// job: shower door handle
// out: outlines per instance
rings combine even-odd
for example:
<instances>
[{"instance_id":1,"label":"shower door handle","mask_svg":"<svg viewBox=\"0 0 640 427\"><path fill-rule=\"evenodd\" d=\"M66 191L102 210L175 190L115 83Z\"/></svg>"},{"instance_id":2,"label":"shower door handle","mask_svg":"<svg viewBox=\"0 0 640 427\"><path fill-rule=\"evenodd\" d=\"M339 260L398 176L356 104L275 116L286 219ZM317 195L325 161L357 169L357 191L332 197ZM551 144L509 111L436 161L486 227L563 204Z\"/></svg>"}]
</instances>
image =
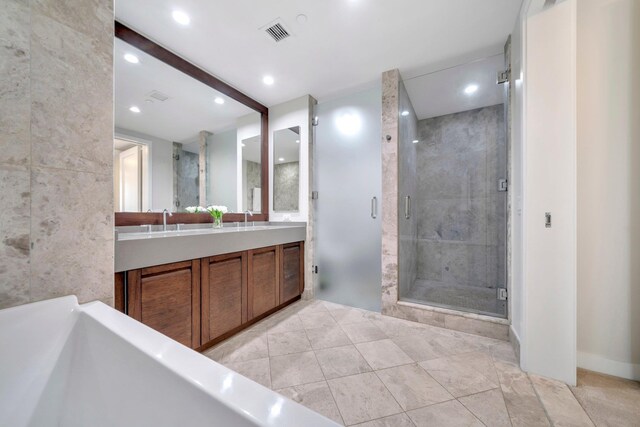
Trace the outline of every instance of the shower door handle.
<instances>
[{"instance_id":1,"label":"shower door handle","mask_svg":"<svg viewBox=\"0 0 640 427\"><path fill-rule=\"evenodd\" d=\"M405 196L405 219L410 219L411 213L411 200L410 196Z\"/></svg>"},{"instance_id":2,"label":"shower door handle","mask_svg":"<svg viewBox=\"0 0 640 427\"><path fill-rule=\"evenodd\" d=\"M371 200L371 218L376 219L377 217L377 197L374 196Z\"/></svg>"}]
</instances>

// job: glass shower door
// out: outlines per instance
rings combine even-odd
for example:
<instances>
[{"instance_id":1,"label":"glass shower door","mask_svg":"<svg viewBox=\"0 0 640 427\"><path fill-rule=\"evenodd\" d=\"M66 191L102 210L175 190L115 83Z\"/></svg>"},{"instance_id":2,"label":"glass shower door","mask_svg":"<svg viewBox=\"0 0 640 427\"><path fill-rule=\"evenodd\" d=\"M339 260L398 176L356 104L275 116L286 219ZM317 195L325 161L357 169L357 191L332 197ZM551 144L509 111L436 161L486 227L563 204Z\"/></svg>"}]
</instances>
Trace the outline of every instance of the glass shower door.
<instances>
[{"instance_id":1,"label":"glass shower door","mask_svg":"<svg viewBox=\"0 0 640 427\"><path fill-rule=\"evenodd\" d=\"M315 296L319 299L380 312L381 299L381 90L380 87L329 102L318 104L317 109L318 124L315 128L315 144L314 160L315 188L319 197L314 201L317 275L315 283Z\"/></svg>"}]
</instances>

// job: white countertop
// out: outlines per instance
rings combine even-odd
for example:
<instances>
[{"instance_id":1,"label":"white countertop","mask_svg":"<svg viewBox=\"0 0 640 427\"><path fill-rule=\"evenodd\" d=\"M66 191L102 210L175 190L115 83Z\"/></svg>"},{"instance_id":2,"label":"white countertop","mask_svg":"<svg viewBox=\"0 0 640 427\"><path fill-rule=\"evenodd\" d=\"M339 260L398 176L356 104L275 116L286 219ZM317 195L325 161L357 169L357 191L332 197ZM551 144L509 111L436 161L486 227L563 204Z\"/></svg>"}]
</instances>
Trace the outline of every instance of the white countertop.
<instances>
[{"instance_id":1,"label":"white countertop","mask_svg":"<svg viewBox=\"0 0 640 427\"><path fill-rule=\"evenodd\" d=\"M131 231L132 227L124 227L118 230L118 235L115 245L115 272L119 272L158 265L235 252L264 247L301 241L306 240L306 223L277 223L275 224L262 224L248 227L240 226L226 226L222 228L214 228L207 224L195 229L193 225L183 230L140 232L138 227L133 227L134 232L123 232L124 228Z\"/></svg>"}]
</instances>

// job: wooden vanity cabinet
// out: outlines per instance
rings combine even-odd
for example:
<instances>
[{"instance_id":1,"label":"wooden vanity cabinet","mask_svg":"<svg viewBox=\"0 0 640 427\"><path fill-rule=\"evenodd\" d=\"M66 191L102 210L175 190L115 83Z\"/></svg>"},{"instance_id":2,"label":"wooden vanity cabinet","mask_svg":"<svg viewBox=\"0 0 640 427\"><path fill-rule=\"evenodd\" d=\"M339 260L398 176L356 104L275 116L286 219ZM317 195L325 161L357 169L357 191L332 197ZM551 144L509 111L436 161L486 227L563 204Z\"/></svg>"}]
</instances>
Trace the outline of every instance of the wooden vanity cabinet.
<instances>
[{"instance_id":1,"label":"wooden vanity cabinet","mask_svg":"<svg viewBox=\"0 0 640 427\"><path fill-rule=\"evenodd\" d=\"M114 284L116 308L158 331L191 348L202 350L228 337L298 298L304 289L304 242L292 243L208 257L116 273Z\"/></svg>"},{"instance_id":2,"label":"wooden vanity cabinet","mask_svg":"<svg viewBox=\"0 0 640 427\"><path fill-rule=\"evenodd\" d=\"M202 343L206 343L240 326L247 321L247 251L205 258L201 259L201 285L202 317L201 321L202 333Z\"/></svg>"},{"instance_id":3,"label":"wooden vanity cabinet","mask_svg":"<svg viewBox=\"0 0 640 427\"><path fill-rule=\"evenodd\" d=\"M297 242L280 246L280 262L281 266L280 273L280 303L285 303L297 297L302 294L304 287L304 242Z\"/></svg>"},{"instance_id":4,"label":"wooden vanity cabinet","mask_svg":"<svg viewBox=\"0 0 640 427\"><path fill-rule=\"evenodd\" d=\"M253 319L265 313L279 305L280 259L280 246L273 246L248 251L248 312L249 320Z\"/></svg>"},{"instance_id":5,"label":"wooden vanity cabinet","mask_svg":"<svg viewBox=\"0 0 640 427\"><path fill-rule=\"evenodd\" d=\"M192 348L197 348L201 345L200 326L200 260L192 260L128 271L127 276L127 314L133 318L183 344Z\"/></svg>"}]
</instances>

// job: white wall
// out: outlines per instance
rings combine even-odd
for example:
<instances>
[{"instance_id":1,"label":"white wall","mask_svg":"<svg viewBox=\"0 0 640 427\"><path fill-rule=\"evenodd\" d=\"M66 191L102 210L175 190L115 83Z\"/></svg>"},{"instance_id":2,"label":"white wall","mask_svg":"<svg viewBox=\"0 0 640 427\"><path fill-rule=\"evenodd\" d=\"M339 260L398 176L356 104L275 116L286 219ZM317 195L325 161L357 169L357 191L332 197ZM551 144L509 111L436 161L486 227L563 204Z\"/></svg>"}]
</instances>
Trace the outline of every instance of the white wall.
<instances>
[{"instance_id":1,"label":"white wall","mask_svg":"<svg viewBox=\"0 0 640 427\"><path fill-rule=\"evenodd\" d=\"M640 379L640 82L640 2L632 0L580 0L578 6L578 349L578 365L585 368L627 378Z\"/></svg>"},{"instance_id":2,"label":"white wall","mask_svg":"<svg viewBox=\"0 0 640 427\"><path fill-rule=\"evenodd\" d=\"M269 108L269 186L269 217L271 221L282 221L286 219L293 221L297 221L308 222L309 205L308 201L309 197L309 115L310 97L307 95ZM273 136L274 132L283 129L295 126L300 126L300 176L299 213L292 213L274 212L273 207Z\"/></svg>"},{"instance_id":3,"label":"white wall","mask_svg":"<svg viewBox=\"0 0 640 427\"><path fill-rule=\"evenodd\" d=\"M173 143L169 141L161 139L141 133L120 128L116 128L114 136L147 144L150 148L151 158L150 166L151 170L151 210L159 212L166 208L173 211Z\"/></svg>"},{"instance_id":4,"label":"white wall","mask_svg":"<svg viewBox=\"0 0 640 427\"><path fill-rule=\"evenodd\" d=\"M222 205L227 207L231 211L237 211L237 190L238 170L237 129L232 130L217 134L210 135L208 138L207 151L208 162L207 167L208 171L209 187L207 190L207 205Z\"/></svg>"},{"instance_id":5,"label":"white wall","mask_svg":"<svg viewBox=\"0 0 640 427\"><path fill-rule=\"evenodd\" d=\"M524 297L523 325L526 332L521 344L521 364L525 370L572 384L576 382L576 113L576 0L566 0L548 9L528 16L525 25L525 43L524 152L523 247ZM545 212L552 214L552 227L545 227Z\"/></svg>"}]
</instances>

